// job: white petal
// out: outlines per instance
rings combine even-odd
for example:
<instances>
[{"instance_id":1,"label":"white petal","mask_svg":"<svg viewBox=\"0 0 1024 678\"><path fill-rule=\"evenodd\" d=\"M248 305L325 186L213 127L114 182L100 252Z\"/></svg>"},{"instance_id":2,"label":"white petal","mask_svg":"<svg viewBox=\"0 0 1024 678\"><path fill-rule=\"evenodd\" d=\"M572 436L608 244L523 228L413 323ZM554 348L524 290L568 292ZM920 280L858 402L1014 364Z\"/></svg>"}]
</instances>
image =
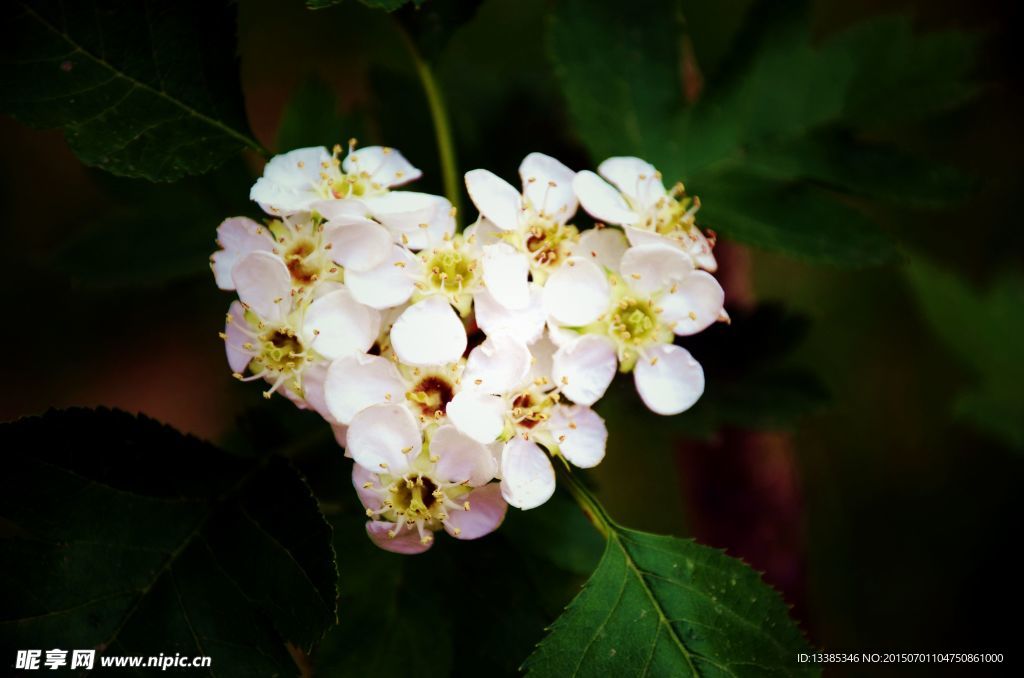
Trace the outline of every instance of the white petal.
<instances>
[{"instance_id":1,"label":"white petal","mask_svg":"<svg viewBox=\"0 0 1024 678\"><path fill-rule=\"evenodd\" d=\"M647 293L669 288L674 283L686 277L693 269L692 259L679 249L660 244L648 244L629 248L623 256L621 263L621 274L630 286L637 291Z\"/></svg>"},{"instance_id":2,"label":"white petal","mask_svg":"<svg viewBox=\"0 0 1024 678\"><path fill-rule=\"evenodd\" d=\"M439 296L431 296L416 303L406 309L393 325L390 336L393 348L401 361L414 366L427 366L442 365L455 362L461 357L467 347L467 340L465 328L461 320L445 299Z\"/></svg>"},{"instance_id":3,"label":"white petal","mask_svg":"<svg viewBox=\"0 0 1024 678\"><path fill-rule=\"evenodd\" d=\"M349 197L341 199L318 200L310 204L309 211L318 213L327 221L351 217L366 218L370 216L370 212L365 203L358 199Z\"/></svg>"},{"instance_id":4,"label":"white petal","mask_svg":"<svg viewBox=\"0 0 1024 678\"><path fill-rule=\"evenodd\" d=\"M465 435L480 443L489 443L497 439L504 429L506 405L501 397L473 390L462 390L447 404L446 413L454 426Z\"/></svg>"},{"instance_id":5,"label":"white petal","mask_svg":"<svg viewBox=\"0 0 1024 678\"><path fill-rule=\"evenodd\" d=\"M535 152L529 154L520 165L519 171L523 186L523 195L530 206L542 215L554 218L561 223L565 223L574 216L578 204L572 183L576 173L559 161L542 153Z\"/></svg>"},{"instance_id":6,"label":"white petal","mask_svg":"<svg viewBox=\"0 0 1024 678\"><path fill-rule=\"evenodd\" d=\"M599 464L605 456L608 433L603 419L595 412L588 407L578 406L558 406L553 410L549 425L558 442L560 453L571 463L580 468L590 468Z\"/></svg>"},{"instance_id":7,"label":"white petal","mask_svg":"<svg viewBox=\"0 0 1024 678\"><path fill-rule=\"evenodd\" d=\"M529 261L525 254L504 243L484 246L482 259L483 279L488 290L497 302L512 310L522 310L528 306L530 300L529 279Z\"/></svg>"},{"instance_id":8,"label":"white petal","mask_svg":"<svg viewBox=\"0 0 1024 678\"><path fill-rule=\"evenodd\" d=\"M376 473L384 471L393 475L403 475L408 468L409 457L419 453L422 446L420 430L413 416L406 407L396 404L379 404L361 410L352 418L347 434L348 450L356 463L368 470Z\"/></svg>"},{"instance_id":9,"label":"white petal","mask_svg":"<svg viewBox=\"0 0 1024 678\"><path fill-rule=\"evenodd\" d=\"M500 238L504 232L500 229L492 222L485 217L480 216L476 222L465 229L464 234L466 240L473 243L479 247L496 244L504 241Z\"/></svg>"},{"instance_id":10,"label":"white petal","mask_svg":"<svg viewBox=\"0 0 1024 678\"><path fill-rule=\"evenodd\" d=\"M641 398L650 410L660 415L671 415L678 414L690 408L702 395L704 388L704 373L699 363L684 349L678 346L668 344L651 347L645 350L638 361L634 370L635 385Z\"/></svg>"},{"instance_id":11,"label":"white petal","mask_svg":"<svg viewBox=\"0 0 1024 678\"><path fill-rule=\"evenodd\" d=\"M507 443L502 454L502 474L501 487L502 495L509 504L524 510L534 508L543 504L553 495L556 486L554 470L546 453L537 444L515 437Z\"/></svg>"},{"instance_id":12,"label":"white petal","mask_svg":"<svg viewBox=\"0 0 1024 678\"><path fill-rule=\"evenodd\" d=\"M231 318L225 323L225 348L229 365L233 373L243 373L252 358L249 351L243 345L253 341L245 330L250 327L244 317L244 310L240 302L235 301L230 304L228 314Z\"/></svg>"},{"instance_id":13,"label":"white petal","mask_svg":"<svg viewBox=\"0 0 1024 678\"><path fill-rule=\"evenodd\" d=\"M464 500L470 504L470 511L451 510L444 524L446 531L457 539L468 540L480 538L496 530L502 523L507 511L507 504L501 495L501 487L495 483L480 487L467 494Z\"/></svg>"},{"instance_id":14,"label":"white petal","mask_svg":"<svg viewBox=\"0 0 1024 678\"><path fill-rule=\"evenodd\" d=\"M373 268L365 271L346 269L345 274L345 283L356 300L375 309L384 309L401 305L409 299L415 289L414 284L423 263L402 246L393 244L389 241L390 252L383 261Z\"/></svg>"},{"instance_id":15,"label":"white petal","mask_svg":"<svg viewBox=\"0 0 1024 678\"><path fill-rule=\"evenodd\" d=\"M377 183L384 187L393 187L413 181L421 177L421 171L408 162L401 153L392 148L377 146L369 146L352 151L342 160L342 169L347 174L359 174L368 176L372 182Z\"/></svg>"},{"instance_id":16,"label":"white petal","mask_svg":"<svg viewBox=\"0 0 1024 678\"><path fill-rule=\"evenodd\" d=\"M439 457L435 471L436 479L456 483L466 482L473 486L483 485L491 480L495 471L493 458L490 452L485 446L460 432L453 425L442 425L431 436L429 451L430 455Z\"/></svg>"},{"instance_id":17,"label":"white petal","mask_svg":"<svg viewBox=\"0 0 1024 678\"><path fill-rule=\"evenodd\" d=\"M614 346L606 337L591 334L582 336L576 341L559 348L553 358L553 376L556 384L562 392L577 404L592 405L603 396L614 377L617 365L617 358Z\"/></svg>"},{"instance_id":18,"label":"white petal","mask_svg":"<svg viewBox=\"0 0 1024 678\"><path fill-rule=\"evenodd\" d=\"M652 164L635 157L612 157L599 164L598 173L610 181L623 193L631 198L638 207L645 209L652 207L666 192L659 174Z\"/></svg>"},{"instance_id":19,"label":"white petal","mask_svg":"<svg viewBox=\"0 0 1024 678\"><path fill-rule=\"evenodd\" d=\"M521 310L511 310L496 301L485 288L474 294L474 307L478 326L487 336L504 334L530 345L543 334L546 318L542 302L542 288L534 283L530 288L530 302L527 307Z\"/></svg>"},{"instance_id":20,"label":"white petal","mask_svg":"<svg viewBox=\"0 0 1024 678\"><path fill-rule=\"evenodd\" d=\"M572 245L571 250L573 255L592 260L599 265L613 272L618 272L622 257L628 247L628 243L623 232L615 228L595 228L585 231L580 237L579 242Z\"/></svg>"},{"instance_id":21,"label":"white petal","mask_svg":"<svg viewBox=\"0 0 1024 678\"><path fill-rule=\"evenodd\" d=\"M319 198L315 188L321 181L320 174L325 171L324 163L330 166L331 156L323 146L295 150L273 158L265 165L263 175L250 190L250 199L256 201L268 213L276 215L285 215L308 210L310 205Z\"/></svg>"},{"instance_id":22,"label":"white petal","mask_svg":"<svg viewBox=\"0 0 1024 678\"><path fill-rule=\"evenodd\" d=\"M232 271L232 277L240 300L264 320L277 323L290 311L291 275L285 263L277 256L268 252L256 251L241 258L235 265Z\"/></svg>"},{"instance_id":23,"label":"white petal","mask_svg":"<svg viewBox=\"0 0 1024 678\"><path fill-rule=\"evenodd\" d=\"M570 257L550 275L544 286L543 301L545 311L561 324L574 327L585 326L595 321L608 309L610 302L610 291L606 274L598 265L587 259L579 257Z\"/></svg>"},{"instance_id":24,"label":"white petal","mask_svg":"<svg viewBox=\"0 0 1024 678\"><path fill-rule=\"evenodd\" d=\"M691 335L702 331L719 319L724 309L724 291L716 279L705 271L693 271L680 281L671 286L668 292L658 299L658 304L663 308L661 316L663 320L673 326L673 331L680 336Z\"/></svg>"},{"instance_id":25,"label":"white petal","mask_svg":"<svg viewBox=\"0 0 1024 678\"><path fill-rule=\"evenodd\" d=\"M530 368L531 360L530 351L524 343L506 335L495 335L488 338L470 352L462 379L465 388L479 390L486 393L501 394L508 392L522 385Z\"/></svg>"},{"instance_id":26,"label":"white petal","mask_svg":"<svg viewBox=\"0 0 1024 678\"><path fill-rule=\"evenodd\" d=\"M216 283L220 289L229 290L235 289L231 273L238 260L253 251L271 251L274 246L273 237L260 224L246 217L235 217L224 220L217 228L217 241L222 249L211 256Z\"/></svg>"},{"instance_id":27,"label":"white petal","mask_svg":"<svg viewBox=\"0 0 1024 678\"><path fill-rule=\"evenodd\" d=\"M326 402L325 385L329 364L324 361L319 361L303 369L301 381L303 393L302 397L306 405L319 414L332 426L340 423L331 413Z\"/></svg>"},{"instance_id":28,"label":"white petal","mask_svg":"<svg viewBox=\"0 0 1024 678\"><path fill-rule=\"evenodd\" d=\"M551 319L547 321L548 335L552 342L559 348L574 344L582 335L577 331L560 325Z\"/></svg>"},{"instance_id":29,"label":"white petal","mask_svg":"<svg viewBox=\"0 0 1024 678\"><path fill-rule=\"evenodd\" d=\"M395 528L395 524L390 522L371 520L366 523L367 534L376 546L384 550L406 555L412 555L424 552L430 548L435 541L431 538L428 542L423 543L415 526L408 524L404 525L401 532L392 537L389 536L389 531Z\"/></svg>"},{"instance_id":30,"label":"white petal","mask_svg":"<svg viewBox=\"0 0 1024 678\"><path fill-rule=\"evenodd\" d=\"M544 336L529 347L530 352L533 359L526 381L528 383L535 383L539 380L545 381L549 384L553 382L553 357L558 348L552 340L548 336Z\"/></svg>"},{"instance_id":31,"label":"white petal","mask_svg":"<svg viewBox=\"0 0 1024 678\"><path fill-rule=\"evenodd\" d=\"M405 384L393 362L382 357L363 354L341 357L332 362L327 372L324 388L326 406L333 417L338 421L347 424L361 410L372 405L390 402L397 403L405 402Z\"/></svg>"},{"instance_id":32,"label":"white petal","mask_svg":"<svg viewBox=\"0 0 1024 678\"><path fill-rule=\"evenodd\" d=\"M392 191L384 195L368 198L364 200L374 217L388 228L395 242L400 243L414 250L422 249L443 241L445 235L451 236L455 230L455 223L450 202L446 198L430 194L406 191Z\"/></svg>"},{"instance_id":33,"label":"white petal","mask_svg":"<svg viewBox=\"0 0 1024 678\"><path fill-rule=\"evenodd\" d=\"M620 193L616 189L592 172L585 170L578 173L573 182L573 186L581 205L594 218L607 223L620 225L633 224L640 220L639 215L632 210Z\"/></svg>"},{"instance_id":34,"label":"white petal","mask_svg":"<svg viewBox=\"0 0 1024 678\"><path fill-rule=\"evenodd\" d=\"M306 312L301 330L304 343L325 357L331 360L347 355L366 352L372 347L378 335L380 326L380 317L377 311L357 302L346 287L328 293L312 302Z\"/></svg>"},{"instance_id":35,"label":"white petal","mask_svg":"<svg viewBox=\"0 0 1024 678\"><path fill-rule=\"evenodd\" d=\"M370 483L379 488L380 481L377 475L365 469L358 464L352 464L352 484L362 505L366 508L376 510L380 508L382 504L381 498L377 491L373 488L367 488L363 485Z\"/></svg>"},{"instance_id":36,"label":"white petal","mask_svg":"<svg viewBox=\"0 0 1024 678\"><path fill-rule=\"evenodd\" d=\"M390 233L384 226L365 218L348 216L327 222L324 226L323 238L332 260L349 270L366 271L380 264L391 253L392 241Z\"/></svg>"},{"instance_id":37,"label":"white petal","mask_svg":"<svg viewBox=\"0 0 1024 678\"><path fill-rule=\"evenodd\" d=\"M633 227L627 226L623 229L632 247L645 245L660 244L686 251L678 240L664 236L655 232Z\"/></svg>"},{"instance_id":38,"label":"white petal","mask_svg":"<svg viewBox=\"0 0 1024 678\"><path fill-rule=\"evenodd\" d=\"M513 186L488 170L476 169L465 174L465 182L469 195L480 213L504 231L517 230L523 208L521 195Z\"/></svg>"}]
</instances>

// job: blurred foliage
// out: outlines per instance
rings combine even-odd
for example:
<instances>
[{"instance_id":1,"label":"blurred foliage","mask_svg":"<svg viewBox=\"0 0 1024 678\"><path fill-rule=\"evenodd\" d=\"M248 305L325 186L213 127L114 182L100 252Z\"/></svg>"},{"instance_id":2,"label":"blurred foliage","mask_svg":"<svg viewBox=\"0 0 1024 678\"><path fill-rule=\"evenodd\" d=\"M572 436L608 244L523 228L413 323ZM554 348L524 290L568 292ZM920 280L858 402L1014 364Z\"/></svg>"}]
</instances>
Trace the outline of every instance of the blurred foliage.
<instances>
[{"instance_id":1,"label":"blurred foliage","mask_svg":"<svg viewBox=\"0 0 1024 678\"><path fill-rule=\"evenodd\" d=\"M5 4L0 12L0 109L27 124L43 128L60 127L83 162L123 176L141 177L154 181L173 181L188 175L208 172L244 148L261 149L248 133L234 49L234 8L226 3L199 1L154 4L129 0L95 0L67 4L38 1Z\"/></svg>"},{"instance_id":2,"label":"blurred foliage","mask_svg":"<svg viewBox=\"0 0 1024 678\"><path fill-rule=\"evenodd\" d=\"M975 289L963 280L920 259L915 259L907 269L907 274L925 317L937 335L971 371L976 383L956 399L954 409L956 415L1016 449L1024 449L1024 398L1021 393L1024 382L1024 358L1021 341L1024 334L1024 276L1006 273L995 280L987 291Z\"/></svg>"},{"instance_id":3,"label":"blurred foliage","mask_svg":"<svg viewBox=\"0 0 1024 678\"><path fill-rule=\"evenodd\" d=\"M733 49L716 80L705 85L689 34L699 35L699 27L689 27L678 0L641 0L635 3L593 3L571 0L558 4L548 36L576 129L595 159L631 153L652 161L669 181L684 180L704 199L703 222L735 239L812 260L849 265L881 263L894 257L894 247L880 229L846 198L851 197L920 200L942 203L957 196L958 179L949 168L936 170L891 146L874 143L862 149L859 136L876 127L911 120L960 104L975 91L967 79L973 60L973 41L957 31L917 36L904 17L873 19L814 45L802 3L760 2L732 41Z\"/></svg>"},{"instance_id":4,"label":"blurred foliage","mask_svg":"<svg viewBox=\"0 0 1024 678\"><path fill-rule=\"evenodd\" d=\"M60 647L97 648L120 655L186 654L211 656L219 675L244 676L293 673L295 668L285 643L309 650L335 621L337 578L329 530L305 482L281 458L249 462L228 456L212 446L148 419L117 411L71 409L0 426L3 455L0 477L0 521L3 525L0 567L4 582L0 631L6 649L58 642Z\"/></svg>"}]
</instances>

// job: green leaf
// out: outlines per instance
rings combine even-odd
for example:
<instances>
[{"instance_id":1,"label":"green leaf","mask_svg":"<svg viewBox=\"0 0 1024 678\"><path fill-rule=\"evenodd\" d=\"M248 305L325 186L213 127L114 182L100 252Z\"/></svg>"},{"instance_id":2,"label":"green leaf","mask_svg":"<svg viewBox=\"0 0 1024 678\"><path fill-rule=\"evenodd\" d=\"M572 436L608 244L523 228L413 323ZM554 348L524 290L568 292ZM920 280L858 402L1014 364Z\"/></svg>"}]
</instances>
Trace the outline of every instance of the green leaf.
<instances>
[{"instance_id":1,"label":"green leaf","mask_svg":"<svg viewBox=\"0 0 1024 678\"><path fill-rule=\"evenodd\" d=\"M813 45L805 14L765 2L736 40L731 57L697 103L689 105L683 92L687 74L686 43L690 32L699 36L702 27L685 21L677 0L640 0L630 3L589 3L582 0L559 2L549 29L549 43L577 131L596 162L613 155L636 154L654 163L669 181L682 180L703 200L702 219L729 238L813 260L840 265L871 265L890 260L896 252L878 226L847 207L843 194L915 205L946 204L960 192L946 189L958 179L886 147L859 148L859 131L920 117L962 102L975 91L966 80L973 61L973 41L956 32L916 35L906 18L878 18ZM835 137L820 131L846 131L844 148L835 148ZM872 98L876 84L893 95L880 101ZM889 69L878 52L904 60ZM896 157L900 164L884 164Z\"/></svg>"},{"instance_id":2,"label":"green leaf","mask_svg":"<svg viewBox=\"0 0 1024 678\"><path fill-rule=\"evenodd\" d=\"M7 4L0 15L0 109L32 127L63 129L68 142L83 162L120 175L165 182L209 171L244 148L262 150L251 137L245 116L235 53L234 7L225 2L198 0L170 3L124 0L93 0L69 3L36 0Z\"/></svg>"},{"instance_id":3,"label":"green leaf","mask_svg":"<svg viewBox=\"0 0 1024 678\"><path fill-rule=\"evenodd\" d=\"M1021 338L1024 334L1024 319L1021 314L1024 303L1024 278L1018 273L1007 273L996 279L987 290L979 290L952 274L916 258L906 272L925 317L938 337L952 350L969 369L976 382L955 401L955 412L966 421L1015 448L1024 449L1024 401L1020 397L1024 376L1024 361L1021 349Z\"/></svg>"},{"instance_id":4,"label":"green leaf","mask_svg":"<svg viewBox=\"0 0 1024 678\"><path fill-rule=\"evenodd\" d=\"M297 672L285 643L309 650L335 620L336 574L329 528L302 478L283 460L250 461L231 457L207 444L148 419L116 411L72 409L2 425L0 432L4 452L0 465L0 524L6 525L0 557L0 630L6 647L96 648L113 655L210 655L217 676L293 675Z\"/></svg>"},{"instance_id":5,"label":"green leaf","mask_svg":"<svg viewBox=\"0 0 1024 678\"><path fill-rule=\"evenodd\" d=\"M804 676L817 675L817 667L796 662L797 654L811 650L792 620L782 599L749 567L719 551L686 540L634 531L607 521L607 542L604 555L582 592L573 600L523 666L530 676Z\"/></svg>"}]
</instances>

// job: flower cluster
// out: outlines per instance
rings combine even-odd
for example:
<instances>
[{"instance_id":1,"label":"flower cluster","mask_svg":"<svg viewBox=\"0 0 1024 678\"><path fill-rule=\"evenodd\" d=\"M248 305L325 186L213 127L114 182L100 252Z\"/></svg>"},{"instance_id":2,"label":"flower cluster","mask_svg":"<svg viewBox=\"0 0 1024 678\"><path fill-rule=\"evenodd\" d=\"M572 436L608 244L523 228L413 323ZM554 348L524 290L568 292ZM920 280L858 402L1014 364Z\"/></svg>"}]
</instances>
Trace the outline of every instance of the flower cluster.
<instances>
[{"instance_id":1,"label":"flower cluster","mask_svg":"<svg viewBox=\"0 0 1024 678\"><path fill-rule=\"evenodd\" d=\"M520 165L521 191L485 169L466 173L466 187L480 214L475 223L458 233L453 205L443 197L399 189L422 174L394 148L356 146L300 149L272 158L249 196L270 216L263 225L245 217L228 218L217 228L219 249L210 259L218 287L237 292L223 334L229 364L238 380L267 382L266 397L276 392L324 417L354 462L353 483L368 516L367 533L379 547L402 553L423 552L441 528L458 539L476 539L498 528L509 505L527 510L548 501L555 489L553 457L586 469L603 460L608 435L603 419L590 408L603 396L616 372L633 373L639 397L656 414L676 414L692 406L704 391L703 370L674 337L696 333L726 317L710 239L694 225L698 202L686 196L680 184L667 191L656 168L637 158L610 158L594 172L575 172L549 156L531 152ZM572 223L580 204L599 224L582 232Z\"/></svg>"}]
</instances>

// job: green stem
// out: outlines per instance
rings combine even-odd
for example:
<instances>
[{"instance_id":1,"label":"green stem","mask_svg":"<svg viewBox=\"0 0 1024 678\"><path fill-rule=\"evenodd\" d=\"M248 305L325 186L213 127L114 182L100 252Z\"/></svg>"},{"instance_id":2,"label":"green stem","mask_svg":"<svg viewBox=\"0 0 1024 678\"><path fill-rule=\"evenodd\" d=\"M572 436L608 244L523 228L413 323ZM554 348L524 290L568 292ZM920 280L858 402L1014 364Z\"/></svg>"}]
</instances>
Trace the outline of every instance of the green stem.
<instances>
[{"instance_id":1,"label":"green stem","mask_svg":"<svg viewBox=\"0 0 1024 678\"><path fill-rule=\"evenodd\" d=\"M590 491L569 468L559 465L560 473L563 483L567 488L588 519L606 540L611 537L614 529L614 523L610 517Z\"/></svg>"},{"instance_id":2,"label":"green stem","mask_svg":"<svg viewBox=\"0 0 1024 678\"><path fill-rule=\"evenodd\" d=\"M424 91L433 121L440 160L445 196L456 209L457 214L461 214L461 189L450 120L442 93L429 63L423 58L412 39L399 24L398 29L409 54Z\"/></svg>"}]
</instances>

